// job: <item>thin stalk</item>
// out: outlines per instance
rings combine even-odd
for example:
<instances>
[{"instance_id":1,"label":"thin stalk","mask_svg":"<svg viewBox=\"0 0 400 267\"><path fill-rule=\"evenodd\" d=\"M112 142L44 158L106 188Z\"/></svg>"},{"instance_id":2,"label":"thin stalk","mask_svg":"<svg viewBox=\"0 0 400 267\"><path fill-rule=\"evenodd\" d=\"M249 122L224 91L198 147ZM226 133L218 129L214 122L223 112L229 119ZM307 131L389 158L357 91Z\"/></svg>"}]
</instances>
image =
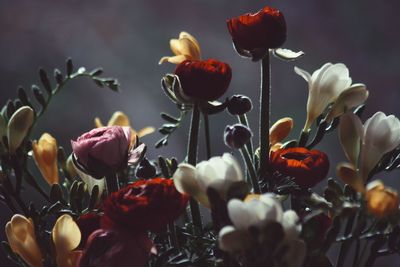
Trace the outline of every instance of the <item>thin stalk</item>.
<instances>
[{"instance_id":1,"label":"thin stalk","mask_svg":"<svg viewBox=\"0 0 400 267\"><path fill-rule=\"evenodd\" d=\"M258 181L257 176L254 165L252 161L249 153L246 146L245 146L240 149L240 150L247 167L247 169L250 175L250 181L252 185L254 192L258 194L262 192L261 191Z\"/></svg>"},{"instance_id":2,"label":"thin stalk","mask_svg":"<svg viewBox=\"0 0 400 267\"><path fill-rule=\"evenodd\" d=\"M210 159L211 157L211 149L210 134L209 121L208 114L205 112L203 112L204 123L205 131L206 150L207 159Z\"/></svg>"},{"instance_id":3,"label":"thin stalk","mask_svg":"<svg viewBox=\"0 0 400 267\"><path fill-rule=\"evenodd\" d=\"M342 267L345 261L347 253L348 252L352 242L352 239L348 240L347 240L341 243L340 250L338 258L336 265L336 267ZM350 217L349 217L347 221L344 233L345 237L346 236L350 234L353 227L355 217L354 215Z\"/></svg>"},{"instance_id":4,"label":"thin stalk","mask_svg":"<svg viewBox=\"0 0 400 267\"><path fill-rule=\"evenodd\" d=\"M173 222L168 224L168 230L170 234L169 237L169 242L171 247L179 249L179 244L177 236L175 227L175 223Z\"/></svg>"},{"instance_id":5,"label":"thin stalk","mask_svg":"<svg viewBox=\"0 0 400 267\"><path fill-rule=\"evenodd\" d=\"M192 117L190 126L187 155L187 160L190 165L196 166L197 161L198 139L199 130L200 124L200 110L197 102L193 106ZM189 203L192 219L193 224L201 233L202 229L202 223L200 210L198 202L194 199L190 197Z\"/></svg>"},{"instance_id":6,"label":"thin stalk","mask_svg":"<svg viewBox=\"0 0 400 267\"><path fill-rule=\"evenodd\" d=\"M358 238L356 241L356 246L354 256L353 263L353 267L357 267L357 262L360 250L360 241Z\"/></svg>"},{"instance_id":7,"label":"thin stalk","mask_svg":"<svg viewBox=\"0 0 400 267\"><path fill-rule=\"evenodd\" d=\"M114 173L106 176L106 181L107 191L109 195L114 192L118 191L119 189L119 183L117 175Z\"/></svg>"},{"instance_id":8,"label":"thin stalk","mask_svg":"<svg viewBox=\"0 0 400 267\"><path fill-rule=\"evenodd\" d=\"M269 51L264 57L261 62L261 82L260 105L259 131L260 153L260 175L265 175L269 168L269 138L270 118L271 85L270 80L271 82L270 62L269 57L270 59Z\"/></svg>"},{"instance_id":9,"label":"thin stalk","mask_svg":"<svg viewBox=\"0 0 400 267\"><path fill-rule=\"evenodd\" d=\"M241 114L243 115L238 115L238 121L242 124L250 128L249 125L248 119L246 115L247 114ZM251 157L252 159L253 157L253 152L254 152L252 139L251 137L249 141L246 145Z\"/></svg>"}]
</instances>

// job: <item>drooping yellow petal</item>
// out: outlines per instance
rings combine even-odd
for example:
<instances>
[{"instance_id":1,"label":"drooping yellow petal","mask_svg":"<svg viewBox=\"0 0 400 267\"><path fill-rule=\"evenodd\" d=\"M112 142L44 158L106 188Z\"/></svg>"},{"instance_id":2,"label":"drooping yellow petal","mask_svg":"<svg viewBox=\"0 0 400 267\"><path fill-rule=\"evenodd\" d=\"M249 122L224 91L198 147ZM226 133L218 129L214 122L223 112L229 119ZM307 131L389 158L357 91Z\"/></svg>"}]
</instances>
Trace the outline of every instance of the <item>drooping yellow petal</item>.
<instances>
[{"instance_id":1,"label":"drooping yellow petal","mask_svg":"<svg viewBox=\"0 0 400 267\"><path fill-rule=\"evenodd\" d=\"M19 214L15 214L11 219L6 225L5 230L8 241L13 252L17 254L26 262L33 267L43 267L42 259L42 255L40 250L36 241L36 237L33 222L32 220L27 218Z\"/></svg>"},{"instance_id":2,"label":"drooping yellow petal","mask_svg":"<svg viewBox=\"0 0 400 267\"><path fill-rule=\"evenodd\" d=\"M57 156L58 148L56 139L49 134L45 132L38 141L34 141L32 144L33 153L36 164L46 181L51 185L59 182L59 178L57 160Z\"/></svg>"},{"instance_id":3,"label":"drooping yellow petal","mask_svg":"<svg viewBox=\"0 0 400 267\"><path fill-rule=\"evenodd\" d=\"M364 183L362 177L359 176L357 171L354 165L350 164L352 163L343 162L338 164L336 169L337 175L343 182L348 184L353 187L356 191L360 192L364 192L365 188Z\"/></svg>"},{"instance_id":4,"label":"drooping yellow petal","mask_svg":"<svg viewBox=\"0 0 400 267\"><path fill-rule=\"evenodd\" d=\"M366 198L367 204L367 208L370 213L379 218L383 218L393 213L399 209L399 200L397 192L389 188L384 186L384 185L380 180L371 182L367 186Z\"/></svg>"},{"instance_id":5,"label":"drooping yellow petal","mask_svg":"<svg viewBox=\"0 0 400 267\"><path fill-rule=\"evenodd\" d=\"M97 128L104 127L104 125L101 120L100 118L96 117L94 121L95 127Z\"/></svg>"},{"instance_id":6,"label":"drooping yellow petal","mask_svg":"<svg viewBox=\"0 0 400 267\"><path fill-rule=\"evenodd\" d=\"M137 133L137 134L139 138L150 134L154 132L155 130L155 128L153 127L146 127L142 129L140 129Z\"/></svg>"},{"instance_id":7,"label":"drooping yellow petal","mask_svg":"<svg viewBox=\"0 0 400 267\"><path fill-rule=\"evenodd\" d=\"M291 131L293 127L293 119L288 117L287 117L280 119L272 125L269 132L270 144L273 145L281 141L287 137Z\"/></svg>"},{"instance_id":8,"label":"drooping yellow petal","mask_svg":"<svg viewBox=\"0 0 400 267\"><path fill-rule=\"evenodd\" d=\"M125 126L129 127L131 126L130 123L128 116L124 113L120 111L115 111L117 112L114 112L107 125L110 126L120 126L124 127Z\"/></svg>"},{"instance_id":9,"label":"drooping yellow petal","mask_svg":"<svg viewBox=\"0 0 400 267\"><path fill-rule=\"evenodd\" d=\"M201 60L201 56L200 47L198 42L193 36L186 32L181 32L178 39L170 39L170 48L175 56L166 57L162 57L159 62L160 65L165 62L169 62L175 64L179 64L185 60Z\"/></svg>"},{"instance_id":10,"label":"drooping yellow petal","mask_svg":"<svg viewBox=\"0 0 400 267\"><path fill-rule=\"evenodd\" d=\"M52 239L54 243L57 255L57 267L73 267L76 262L76 254L72 251L77 248L81 240L81 233L77 224L70 215L65 214L58 218L53 228L52 235Z\"/></svg>"}]
</instances>

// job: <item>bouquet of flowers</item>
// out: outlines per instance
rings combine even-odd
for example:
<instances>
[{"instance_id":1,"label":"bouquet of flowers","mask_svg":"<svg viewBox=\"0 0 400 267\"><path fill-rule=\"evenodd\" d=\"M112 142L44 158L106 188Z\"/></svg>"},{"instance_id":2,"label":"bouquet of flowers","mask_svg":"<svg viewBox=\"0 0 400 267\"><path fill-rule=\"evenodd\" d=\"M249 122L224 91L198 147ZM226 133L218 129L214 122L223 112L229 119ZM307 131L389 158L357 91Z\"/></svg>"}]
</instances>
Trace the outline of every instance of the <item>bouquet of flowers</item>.
<instances>
[{"instance_id":1,"label":"bouquet of flowers","mask_svg":"<svg viewBox=\"0 0 400 267\"><path fill-rule=\"evenodd\" d=\"M168 145L169 138L182 126L182 122L191 116L186 158L181 163L174 157L147 158L147 146L140 138L155 131L151 126L136 132L130 125L129 119L123 112L115 112L106 126L96 117L94 129L72 139L70 148L59 147L55 138L44 132L38 140L32 135L32 130L58 92L72 80L86 76L98 85L118 92L119 85L116 79L102 77L102 69L75 68L71 60L67 60L65 73L54 69L54 81L43 68L39 72L41 87L33 85L30 91L18 87L18 97L6 103L0 114L0 201L14 213L5 227L6 240L2 242L2 248L9 259L20 266L96 267L227 266L270 267L343 266L347 262L357 266L371 267L379 257L400 253L399 200L397 192L375 178L381 172L389 172L400 168L400 121L394 116L379 111L362 123L361 116L369 93L364 84L352 82L348 68L342 63L327 63L312 73L296 67L294 71L308 82L308 96L306 120L298 140L286 140L295 122L290 118L283 118L270 125L271 82L270 57L292 62L305 54L282 48L286 38L285 16L277 9L265 7L258 12L228 19L227 24L234 48L240 56L259 63L261 68L260 107L257 142L255 128L250 126L246 115L253 107L251 99L244 95L226 96L233 75L229 65L214 59L202 59L198 41L187 32L181 32L178 39L169 40L173 56L161 58L160 63L168 62L176 65L175 71L162 77L161 86L165 94L177 108L176 115L160 113L165 123L158 130L162 137L155 145L156 149ZM316 148L325 137L336 131L348 161L335 165L337 178L330 178L322 195L312 188L328 177L329 156ZM210 133L208 117L227 112L233 116L223 135L228 152L221 155L212 155L210 139L223 133ZM207 159L198 159L200 123L204 125ZM46 204L40 207L23 193L28 186L37 191ZM329 250L336 246L340 247L337 258L327 257ZM35 175L37 168L41 175Z\"/></svg>"}]
</instances>

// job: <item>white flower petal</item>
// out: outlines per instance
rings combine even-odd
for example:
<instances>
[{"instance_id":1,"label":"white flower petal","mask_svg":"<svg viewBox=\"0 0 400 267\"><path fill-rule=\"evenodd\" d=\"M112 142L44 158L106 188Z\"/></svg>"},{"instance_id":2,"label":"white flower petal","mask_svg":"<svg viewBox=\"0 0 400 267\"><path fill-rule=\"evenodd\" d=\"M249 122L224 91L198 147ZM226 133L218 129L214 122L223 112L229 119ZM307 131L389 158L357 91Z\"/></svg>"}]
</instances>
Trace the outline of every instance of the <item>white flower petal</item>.
<instances>
[{"instance_id":1,"label":"white flower petal","mask_svg":"<svg viewBox=\"0 0 400 267\"><path fill-rule=\"evenodd\" d=\"M360 136L363 131L363 127L361 122L358 116L357 116L351 112L347 112L341 116L339 124L339 136L341 144L346 156L353 165L357 165L358 158L360 150L360 143L361 141Z\"/></svg>"},{"instance_id":2,"label":"white flower petal","mask_svg":"<svg viewBox=\"0 0 400 267\"><path fill-rule=\"evenodd\" d=\"M250 240L249 233L245 231L236 229L232 226L225 226L220 230L218 239L219 243L219 248L224 251L233 253L238 252L245 250L249 247Z\"/></svg>"},{"instance_id":3,"label":"white flower petal","mask_svg":"<svg viewBox=\"0 0 400 267\"><path fill-rule=\"evenodd\" d=\"M178 167L173 176L173 178L174 184L178 192L183 193L190 195L193 195L198 193L199 189L199 185L196 178L196 168L189 164L181 163Z\"/></svg>"},{"instance_id":4,"label":"white flower petal","mask_svg":"<svg viewBox=\"0 0 400 267\"><path fill-rule=\"evenodd\" d=\"M232 154L228 153L224 153L222 157L227 167L224 175L224 179L230 180L233 181L243 181L243 174L239 163Z\"/></svg>"},{"instance_id":5,"label":"white flower petal","mask_svg":"<svg viewBox=\"0 0 400 267\"><path fill-rule=\"evenodd\" d=\"M284 212L282 221L281 223L284 229L285 233L285 238L289 240L297 239L301 231L301 225L299 222L299 218L295 211L291 210L288 210Z\"/></svg>"},{"instance_id":6,"label":"white flower petal","mask_svg":"<svg viewBox=\"0 0 400 267\"><path fill-rule=\"evenodd\" d=\"M295 66L294 69L295 73L299 75L308 82L312 81L311 80L311 75L306 71L302 69Z\"/></svg>"}]
</instances>

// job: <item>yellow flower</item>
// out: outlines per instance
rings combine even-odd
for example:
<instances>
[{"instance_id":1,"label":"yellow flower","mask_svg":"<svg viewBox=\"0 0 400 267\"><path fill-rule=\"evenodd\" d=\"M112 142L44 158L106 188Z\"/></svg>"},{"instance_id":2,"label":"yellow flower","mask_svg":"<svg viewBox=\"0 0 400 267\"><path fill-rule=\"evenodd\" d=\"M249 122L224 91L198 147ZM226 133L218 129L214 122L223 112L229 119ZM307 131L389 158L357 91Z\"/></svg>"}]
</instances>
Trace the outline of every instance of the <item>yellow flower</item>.
<instances>
[{"instance_id":1,"label":"yellow flower","mask_svg":"<svg viewBox=\"0 0 400 267\"><path fill-rule=\"evenodd\" d=\"M375 216L379 218L382 218L394 213L399 209L399 200L397 192L389 188L384 186L384 185L381 181L377 180L370 183L367 186L366 198L368 211Z\"/></svg>"},{"instance_id":2,"label":"yellow flower","mask_svg":"<svg viewBox=\"0 0 400 267\"><path fill-rule=\"evenodd\" d=\"M19 214L15 214L11 219L6 225L5 230L8 241L9 244L14 253L18 254L26 263L33 267L42 267L43 265L41 252L37 243L36 238L33 221Z\"/></svg>"},{"instance_id":3,"label":"yellow flower","mask_svg":"<svg viewBox=\"0 0 400 267\"><path fill-rule=\"evenodd\" d=\"M186 32L181 32L178 39L170 39L170 47L175 56L166 57L162 57L159 62L159 65L167 61L174 64L178 64L186 60L201 60L200 47L198 42L193 36Z\"/></svg>"},{"instance_id":4,"label":"yellow flower","mask_svg":"<svg viewBox=\"0 0 400 267\"><path fill-rule=\"evenodd\" d=\"M51 185L59 183L59 178L57 160L57 156L58 148L56 139L49 134L45 133L40 137L39 141L34 141L32 145L33 153L36 164L41 172L46 181Z\"/></svg>"},{"instance_id":5,"label":"yellow flower","mask_svg":"<svg viewBox=\"0 0 400 267\"><path fill-rule=\"evenodd\" d=\"M269 131L270 145L273 146L275 145L287 137L291 131L293 127L293 119L288 117L287 117L280 119L274 123L271 127Z\"/></svg>"},{"instance_id":6,"label":"yellow flower","mask_svg":"<svg viewBox=\"0 0 400 267\"><path fill-rule=\"evenodd\" d=\"M154 132L156 128L152 127L146 127L137 131L132 128L129 119L127 115L120 111L116 111L112 116L109 121L108 120L107 126L124 126L131 127L132 133L132 143L134 143L136 138L136 136L141 137L145 136ZM102 127L104 127L104 125L99 117L95 118L95 125L97 128Z\"/></svg>"},{"instance_id":7,"label":"yellow flower","mask_svg":"<svg viewBox=\"0 0 400 267\"><path fill-rule=\"evenodd\" d=\"M56 257L57 267L72 267L76 266L78 260L81 253L81 251L75 251L79 244L81 240L81 233L77 224L70 215L65 214L58 218L53 228L52 233L52 238L56 251L57 256Z\"/></svg>"}]
</instances>

